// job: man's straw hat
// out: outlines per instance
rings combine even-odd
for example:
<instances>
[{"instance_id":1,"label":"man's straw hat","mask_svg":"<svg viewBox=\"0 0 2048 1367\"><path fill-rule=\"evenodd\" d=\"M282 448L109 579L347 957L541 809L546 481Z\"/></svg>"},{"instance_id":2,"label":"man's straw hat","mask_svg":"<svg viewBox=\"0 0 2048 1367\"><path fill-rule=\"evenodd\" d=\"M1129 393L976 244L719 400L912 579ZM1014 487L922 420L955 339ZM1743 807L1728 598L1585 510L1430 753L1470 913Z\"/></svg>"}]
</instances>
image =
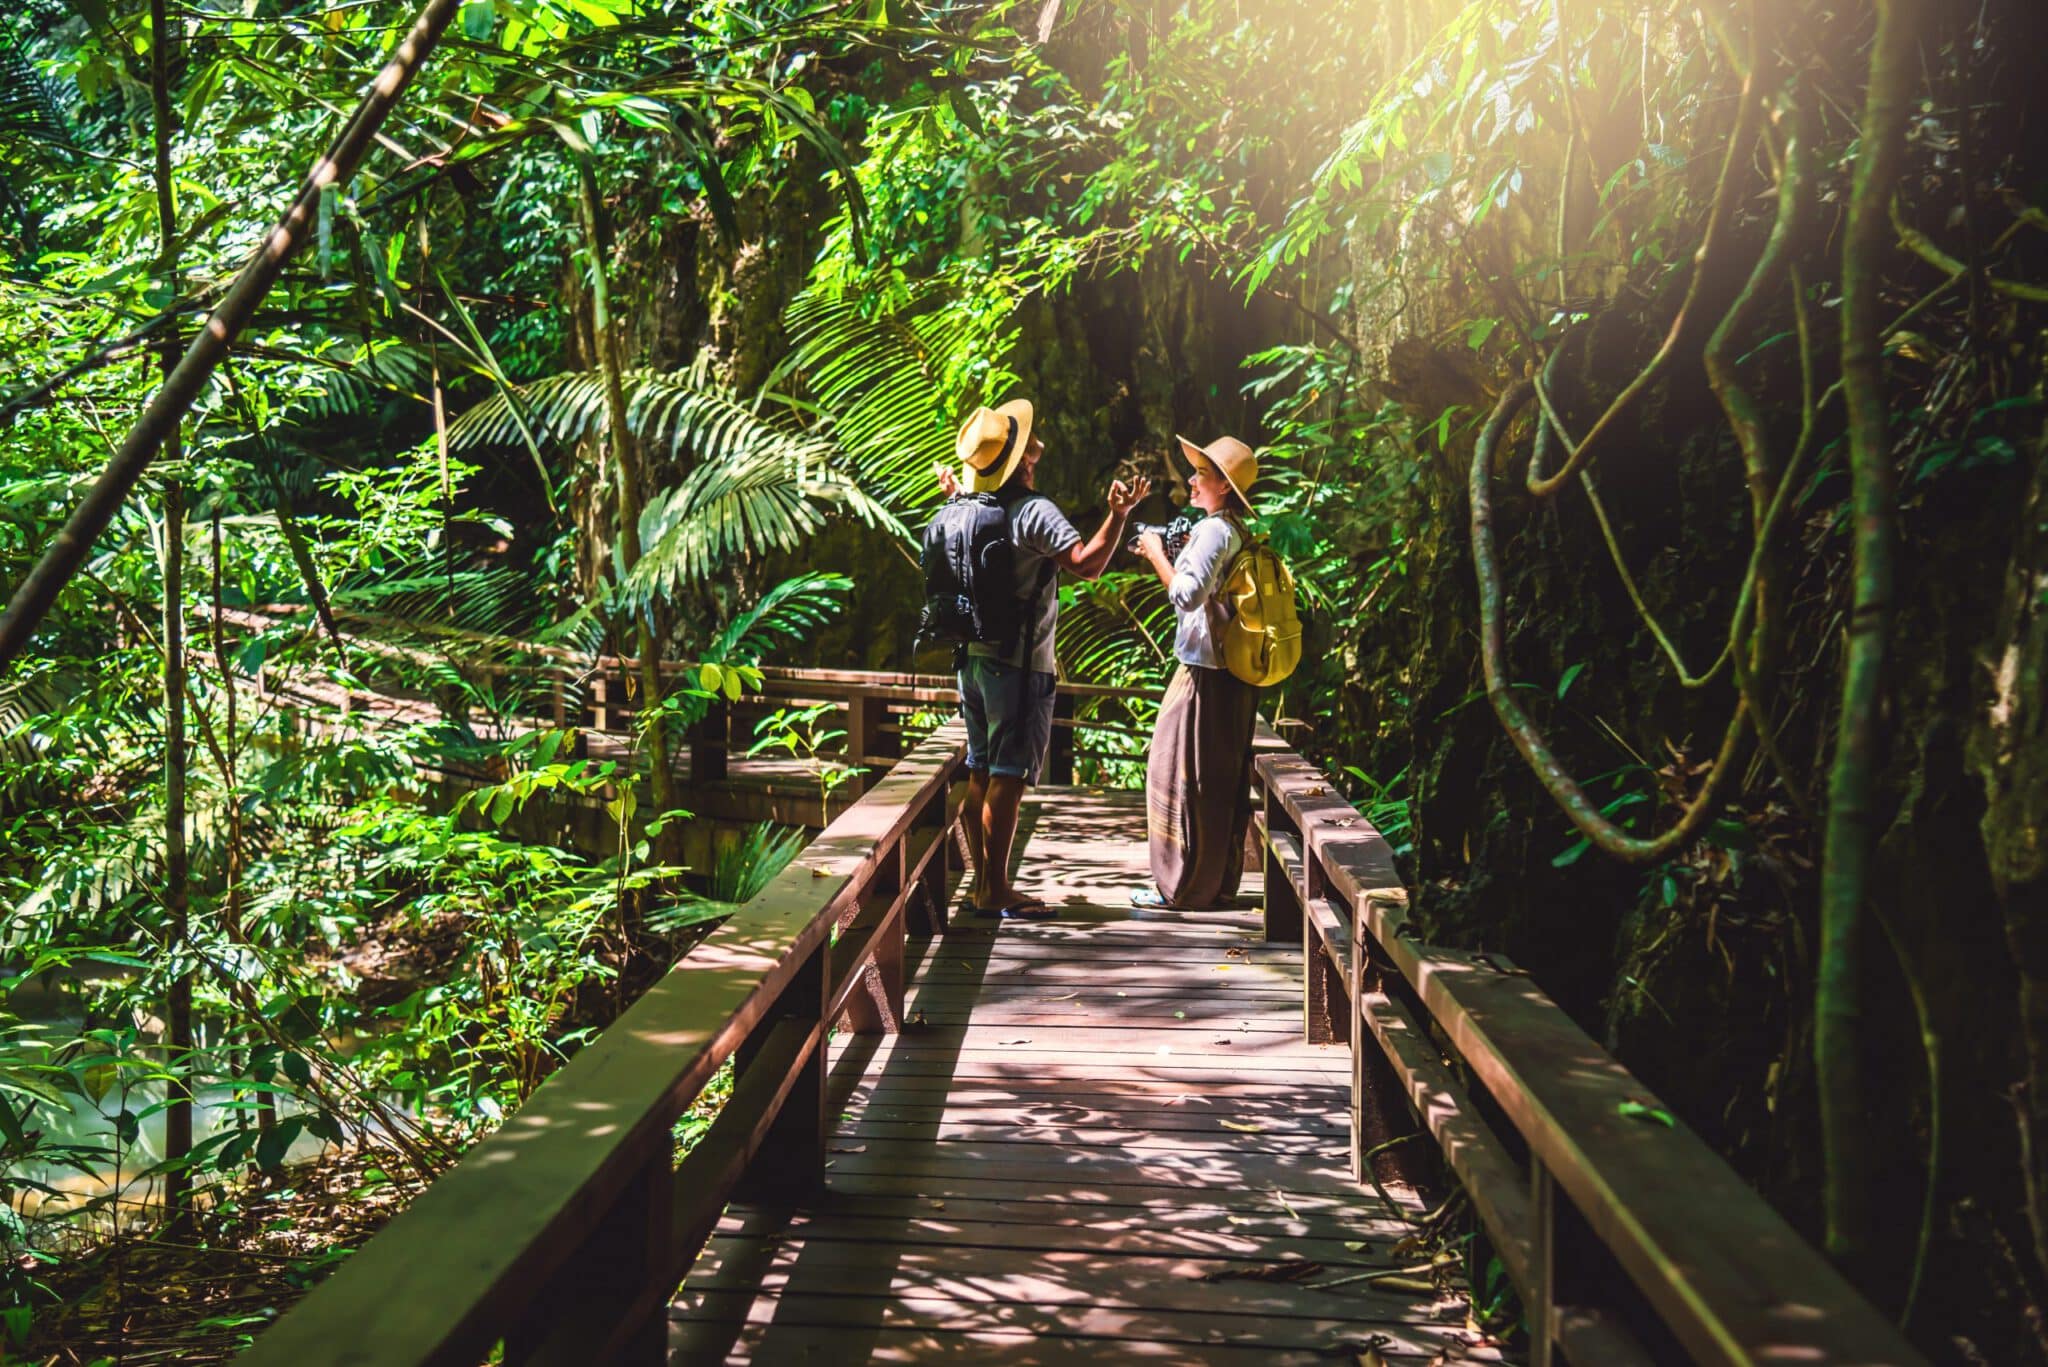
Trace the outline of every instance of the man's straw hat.
<instances>
[{"instance_id":1,"label":"man's straw hat","mask_svg":"<svg viewBox=\"0 0 2048 1367\"><path fill-rule=\"evenodd\" d=\"M956 440L956 452L963 465L962 478L971 493L997 492L1016 470L1030 439L1034 408L1028 400L1018 399L991 409L979 406L965 421Z\"/></svg>"},{"instance_id":2,"label":"man's straw hat","mask_svg":"<svg viewBox=\"0 0 2048 1367\"><path fill-rule=\"evenodd\" d=\"M1258 469L1257 457L1250 447L1233 437L1225 436L1215 440L1206 448L1198 447L1185 437L1177 437L1190 466L1197 469L1206 464L1221 472L1227 482L1249 506L1249 492L1257 477Z\"/></svg>"}]
</instances>

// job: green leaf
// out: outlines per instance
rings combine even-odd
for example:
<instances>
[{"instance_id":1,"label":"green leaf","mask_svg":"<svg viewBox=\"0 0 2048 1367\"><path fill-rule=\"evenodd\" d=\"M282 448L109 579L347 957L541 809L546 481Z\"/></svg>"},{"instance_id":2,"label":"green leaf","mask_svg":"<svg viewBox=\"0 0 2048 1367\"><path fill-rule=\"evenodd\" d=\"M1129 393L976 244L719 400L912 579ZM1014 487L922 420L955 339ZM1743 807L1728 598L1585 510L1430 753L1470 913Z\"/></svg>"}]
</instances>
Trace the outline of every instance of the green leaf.
<instances>
[{"instance_id":1,"label":"green leaf","mask_svg":"<svg viewBox=\"0 0 2048 1367\"><path fill-rule=\"evenodd\" d=\"M1585 661L1569 666L1563 673L1557 686L1556 697L1561 701L1575 680L1586 667Z\"/></svg>"},{"instance_id":2,"label":"green leaf","mask_svg":"<svg viewBox=\"0 0 2048 1367\"><path fill-rule=\"evenodd\" d=\"M1590 839L1581 838L1550 861L1553 868L1565 868L1577 862L1590 846Z\"/></svg>"},{"instance_id":3,"label":"green leaf","mask_svg":"<svg viewBox=\"0 0 2048 1367\"><path fill-rule=\"evenodd\" d=\"M1634 1119L1659 1124L1667 1128L1676 1128L1676 1120L1667 1110L1633 1099L1625 1099L1617 1105L1617 1113L1624 1118Z\"/></svg>"}]
</instances>

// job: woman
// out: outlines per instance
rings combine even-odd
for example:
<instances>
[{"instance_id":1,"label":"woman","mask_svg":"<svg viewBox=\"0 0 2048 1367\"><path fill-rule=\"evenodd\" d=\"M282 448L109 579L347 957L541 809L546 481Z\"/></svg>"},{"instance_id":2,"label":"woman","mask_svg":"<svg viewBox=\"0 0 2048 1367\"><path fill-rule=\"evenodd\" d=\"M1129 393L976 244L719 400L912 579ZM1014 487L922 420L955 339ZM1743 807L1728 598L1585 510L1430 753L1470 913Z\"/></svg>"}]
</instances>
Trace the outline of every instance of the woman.
<instances>
[{"instance_id":1,"label":"woman","mask_svg":"<svg viewBox=\"0 0 2048 1367\"><path fill-rule=\"evenodd\" d=\"M1228 904L1237 891L1250 812L1249 777L1258 690L1226 669L1216 637L1224 609L1216 595L1227 568L1247 542L1243 523L1258 465L1253 450L1234 438L1222 437L1204 449L1178 437L1191 469L1188 484L1191 504L1205 512L1178 557L1169 561L1156 531L1141 535L1138 550L1158 574L1178 617L1174 652L1179 665L1166 692L1149 752L1146 787L1151 868L1157 892L1140 893L1132 900L1139 906L1210 908Z\"/></svg>"}]
</instances>

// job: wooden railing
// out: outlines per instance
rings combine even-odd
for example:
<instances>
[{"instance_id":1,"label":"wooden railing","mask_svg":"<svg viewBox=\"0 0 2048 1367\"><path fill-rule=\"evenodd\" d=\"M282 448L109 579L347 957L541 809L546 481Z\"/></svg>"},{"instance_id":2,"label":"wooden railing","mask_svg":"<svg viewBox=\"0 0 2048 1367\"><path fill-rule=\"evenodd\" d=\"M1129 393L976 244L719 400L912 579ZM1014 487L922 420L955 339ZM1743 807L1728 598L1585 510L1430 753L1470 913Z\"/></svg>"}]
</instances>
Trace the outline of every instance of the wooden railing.
<instances>
[{"instance_id":1,"label":"wooden railing","mask_svg":"<svg viewBox=\"0 0 2048 1367\"><path fill-rule=\"evenodd\" d=\"M949 674L778 667L762 668L762 685L735 702L717 700L685 740L692 782L720 782L729 776L732 753L745 753L753 743L755 724L777 709L824 704L834 727L846 733L830 756L864 770L855 787L862 792L929 728L911 725L918 713L952 715L958 710L957 686ZM580 656L555 646L514 643L530 662L462 661L344 632L349 649L390 663L450 670L508 706L507 717L534 724L615 736L628 731L641 707L636 665L629 658ZM1116 736L1131 744L1148 738L1130 704L1158 700L1160 691L1063 682L1056 688L1054 729L1044 780L1048 784L1073 783L1077 761L1130 761L1142 758L1142 743L1124 750L1091 748L1081 738ZM287 689L306 703L324 703L337 711L390 712L403 719L419 721L421 700L326 685L297 684ZM242 629L266 629L304 612L287 604L225 610L225 618ZM668 661L660 666L666 687L694 686L701 673L698 663ZM450 635L479 645L484 639L448 628Z\"/></svg>"},{"instance_id":2,"label":"wooden railing","mask_svg":"<svg viewBox=\"0 0 2048 1367\"><path fill-rule=\"evenodd\" d=\"M1401 1176L1405 1133L1433 1136L1524 1303L1536 1367L1559 1360L1610 1367L1652 1362L1921 1364L1924 1359L1700 1139L1505 958L1418 944L1407 928L1407 901L1386 842L1320 771L1263 728L1256 749L1256 833L1265 853L1266 938L1302 942L1304 1029L1310 1041L1348 1044L1352 1055L1352 1165L1357 1178Z\"/></svg>"},{"instance_id":3,"label":"wooden railing","mask_svg":"<svg viewBox=\"0 0 2048 1367\"><path fill-rule=\"evenodd\" d=\"M899 758L917 713L953 715L960 697L951 675L779 667L762 668L762 686L735 703L717 702L689 738L692 779L712 782L727 776L730 753L747 749L755 722L777 709L824 704L846 737L835 755L866 770L870 782ZM1080 717L1084 704L1121 706L1137 700L1157 701L1159 691L1059 681L1056 686L1054 726L1044 783L1072 784L1078 760L1141 760L1141 746L1130 752L1090 748L1081 742L1082 734L1117 735L1142 742L1148 735L1127 712L1123 718ZM556 714L564 724L580 724L601 732L625 731L637 709L637 683L628 662L606 656L585 676L555 678ZM680 682L694 680L699 666L673 662L661 666L665 677ZM579 684L584 691L580 709L572 700Z\"/></svg>"},{"instance_id":4,"label":"wooden railing","mask_svg":"<svg viewBox=\"0 0 2048 1367\"><path fill-rule=\"evenodd\" d=\"M668 1301L729 1200L737 1195L799 1192L822 1181L827 1133L825 1035L836 1021L864 1034L895 1031L902 1017L905 935L940 931L957 818L947 799L964 757L959 724L939 728L824 831L771 885L712 933L517 1111L264 1335L240 1360L283 1367L475 1365L502 1343L504 1364L659 1364L667 1359ZM710 1128L678 1165L674 1158L673 1126L727 1059L734 1063L734 1089Z\"/></svg>"}]
</instances>

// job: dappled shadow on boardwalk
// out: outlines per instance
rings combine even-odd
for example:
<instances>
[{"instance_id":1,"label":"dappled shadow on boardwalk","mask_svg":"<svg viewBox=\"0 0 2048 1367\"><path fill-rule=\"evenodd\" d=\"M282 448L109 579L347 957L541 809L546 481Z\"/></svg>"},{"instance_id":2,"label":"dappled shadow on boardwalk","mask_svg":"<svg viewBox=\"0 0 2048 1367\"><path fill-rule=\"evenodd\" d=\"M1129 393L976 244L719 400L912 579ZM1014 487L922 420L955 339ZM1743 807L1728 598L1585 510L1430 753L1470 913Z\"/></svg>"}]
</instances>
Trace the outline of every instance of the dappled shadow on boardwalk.
<instances>
[{"instance_id":1,"label":"dappled shadow on boardwalk","mask_svg":"<svg viewBox=\"0 0 2048 1367\"><path fill-rule=\"evenodd\" d=\"M837 1117L823 1194L800 1209L733 1208L676 1301L676 1361L843 1362L912 1360L1246 1362L1326 1361L1374 1346L1392 1360L1464 1352L1462 1303L1375 1290L1358 1275L1394 1264L1404 1224L1346 1172L1347 1054L1301 1043L1298 951L1261 943L1253 910L1134 920L1126 899L1145 882L1141 810L1133 793L1041 792L1020 880L1062 911L1059 922L989 927L966 922L915 953L903 1035L838 1039L831 1083Z\"/></svg>"}]
</instances>

